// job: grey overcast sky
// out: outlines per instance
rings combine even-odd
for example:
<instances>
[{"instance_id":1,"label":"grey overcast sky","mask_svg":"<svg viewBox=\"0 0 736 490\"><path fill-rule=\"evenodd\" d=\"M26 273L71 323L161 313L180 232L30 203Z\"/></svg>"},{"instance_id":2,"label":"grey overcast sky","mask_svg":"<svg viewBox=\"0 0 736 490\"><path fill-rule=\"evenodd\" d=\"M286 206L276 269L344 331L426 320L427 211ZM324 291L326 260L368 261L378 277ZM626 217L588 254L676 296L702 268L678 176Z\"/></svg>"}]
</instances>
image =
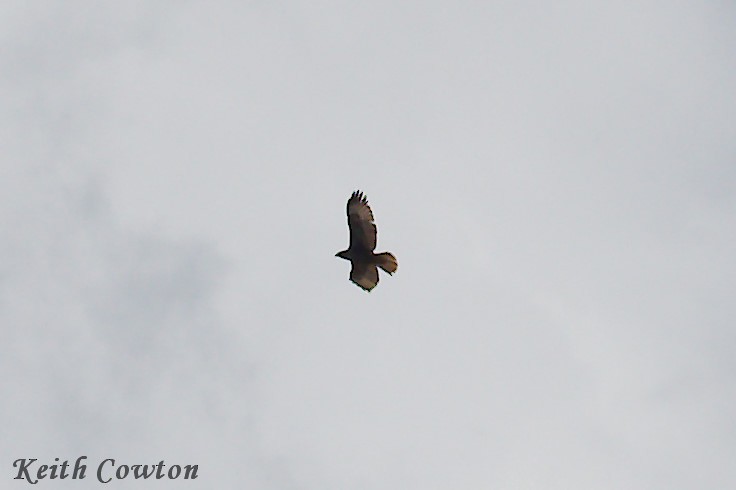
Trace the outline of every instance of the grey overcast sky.
<instances>
[{"instance_id":1,"label":"grey overcast sky","mask_svg":"<svg viewBox=\"0 0 736 490\"><path fill-rule=\"evenodd\" d=\"M26 488L11 464L17 458L39 458L39 464L88 456L87 479L41 482L46 489L98 488L94 470L105 457L121 463L199 464L197 481L117 481L115 488L289 489L546 489L736 489L736 253L736 5L727 1L391 1L142 2L8 1L0 5L0 250L1 488ZM348 281L349 264L332 256L348 244L345 202L354 189L366 191L379 227L378 249L395 252L400 269L368 295Z\"/></svg>"}]
</instances>

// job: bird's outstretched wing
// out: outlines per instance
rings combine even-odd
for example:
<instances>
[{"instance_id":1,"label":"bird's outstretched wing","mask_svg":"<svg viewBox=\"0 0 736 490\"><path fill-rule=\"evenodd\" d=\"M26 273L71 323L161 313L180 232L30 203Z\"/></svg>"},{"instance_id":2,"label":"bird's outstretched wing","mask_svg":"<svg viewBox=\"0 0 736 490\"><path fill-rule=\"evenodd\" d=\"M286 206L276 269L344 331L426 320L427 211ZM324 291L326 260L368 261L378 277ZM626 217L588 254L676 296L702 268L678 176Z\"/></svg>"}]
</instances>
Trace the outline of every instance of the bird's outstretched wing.
<instances>
[{"instance_id":1,"label":"bird's outstretched wing","mask_svg":"<svg viewBox=\"0 0 736 490\"><path fill-rule=\"evenodd\" d=\"M377 267L373 264L361 263L353 261L350 276L350 280L363 289L369 292L378 284L379 280Z\"/></svg>"},{"instance_id":2,"label":"bird's outstretched wing","mask_svg":"<svg viewBox=\"0 0 736 490\"><path fill-rule=\"evenodd\" d=\"M355 191L347 203L347 207L348 223L350 231L350 249L357 250L372 251L376 248L377 236L377 230L372 212L368 205L367 198L359 191Z\"/></svg>"}]
</instances>

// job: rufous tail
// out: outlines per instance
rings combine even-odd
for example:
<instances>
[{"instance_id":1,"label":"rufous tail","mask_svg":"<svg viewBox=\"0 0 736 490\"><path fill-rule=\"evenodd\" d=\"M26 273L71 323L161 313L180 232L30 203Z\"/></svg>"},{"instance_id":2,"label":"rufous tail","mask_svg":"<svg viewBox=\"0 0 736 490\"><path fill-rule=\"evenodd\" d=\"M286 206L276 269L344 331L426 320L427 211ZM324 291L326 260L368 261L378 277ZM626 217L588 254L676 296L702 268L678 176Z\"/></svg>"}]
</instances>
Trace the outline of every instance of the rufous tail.
<instances>
[{"instance_id":1,"label":"rufous tail","mask_svg":"<svg viewBox=\"0 0 736 490\"><path fill-rule=\"evenodd\" d=\"M376 261L376 265L382 269L387 273L392 274L396 271L398 267L398 263L396 259L392 254L388 252L383 252L385 253L375 254Z\"/></svg>"}]
</instances>

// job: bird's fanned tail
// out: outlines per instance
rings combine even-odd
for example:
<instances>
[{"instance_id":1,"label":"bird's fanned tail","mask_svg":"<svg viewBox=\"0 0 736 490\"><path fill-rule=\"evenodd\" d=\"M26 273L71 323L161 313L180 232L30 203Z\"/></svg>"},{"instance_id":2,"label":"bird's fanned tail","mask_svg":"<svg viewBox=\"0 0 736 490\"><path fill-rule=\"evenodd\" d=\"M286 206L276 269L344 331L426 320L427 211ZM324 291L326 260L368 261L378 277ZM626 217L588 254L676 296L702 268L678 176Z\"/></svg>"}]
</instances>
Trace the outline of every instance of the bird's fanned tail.
<instances>
[{"instance_id":1,"label":"bird's fanned tail","mask_svg":"<svg viewBox=\"0 0 736 490\"><path fill-rule=\"evenodd\" d=\"M398 266L397 260L392 254L388 252L377 254L375 256L376 261L376 265L382 269L389 274L393 274L397 270Z\"/></svg>"}]
</instances>

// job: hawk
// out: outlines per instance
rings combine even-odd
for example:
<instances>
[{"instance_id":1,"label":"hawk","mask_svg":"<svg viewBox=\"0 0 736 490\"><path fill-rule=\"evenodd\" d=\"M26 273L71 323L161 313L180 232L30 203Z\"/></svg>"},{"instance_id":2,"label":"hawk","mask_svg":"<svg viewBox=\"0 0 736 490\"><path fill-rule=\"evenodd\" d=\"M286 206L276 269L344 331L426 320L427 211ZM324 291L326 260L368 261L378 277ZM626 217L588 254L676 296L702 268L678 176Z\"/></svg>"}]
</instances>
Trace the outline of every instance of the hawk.
<instances>
[{"instance_id":1,"label":"hawk","mask_svg":"<svg viewBox=\"0 0 736 490\"><path fill-rule=\"evenodd\" d=\"M398 266L396 258L390 252L385 252L377 254L373 252L376 247L377 237L377 229L374 223L374 218L366 197L361 191L354 191L347 203L348 224L350 232L350 244L348 249L337 253L336 256L351 261L351 267L350 280L363 289L370 292L379 282L377 266L389 274L393 274Z\"/></svg>"}]
</instances>

